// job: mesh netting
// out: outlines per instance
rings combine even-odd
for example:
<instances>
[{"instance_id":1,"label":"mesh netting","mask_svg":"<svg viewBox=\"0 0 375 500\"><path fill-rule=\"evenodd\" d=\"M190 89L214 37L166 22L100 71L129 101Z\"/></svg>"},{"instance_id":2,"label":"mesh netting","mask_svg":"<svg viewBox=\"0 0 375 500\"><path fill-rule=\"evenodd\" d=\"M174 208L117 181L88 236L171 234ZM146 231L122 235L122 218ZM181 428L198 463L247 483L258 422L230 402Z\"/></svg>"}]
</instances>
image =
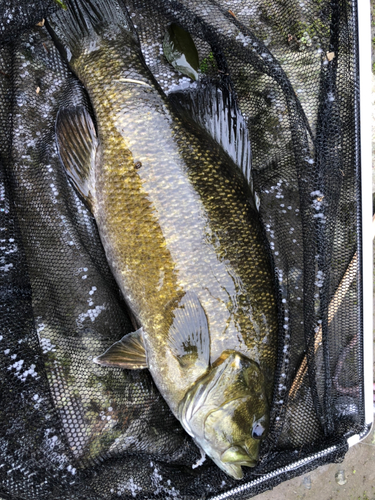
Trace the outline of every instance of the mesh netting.
<instances>
[{"instance_id":1,"label":"mesh netting","mask_svg":"<svg viewBox=\"0 0 375 500\"><path fill-rule=\"evenodd\" d=\"M62 9L53 1L28 2L17 0L0 2L0 140L0 237L1 241L0 286L0 395L0 496L11 499L76 499L145 498L209 499L228 491L226 498L248 498L297 473L291 469L277 479L259 480L300 459L299 472L344 457L347 437L364 429L364 405L362 381L362 356L360 253L360 180L358 142L358 94L356 1L206 0L123 0L137 32L145 62L174 108L199 131L204 127L214 139L233 133L238 140L222 145L244 173L254 193L259 216L270 248L278 307L278 350L269 433L262 442L259 464L253 468L243 468L244 478L238 482L224 473L208 458L200 465L201 453L162 398L148 370L104 369L91 361L125 334L134 331L133 320L108 264L93 215L68 180L58 153L55 126L58 110L72 106L84 106L92 112L90 98L43 20L62 20ZM191 34L201 61L199 80L193 83L170 65L163 54L163 39L170 24L175 22ZM225 108L211 91L213 84L220 89Z\"/></svg>"}]
</instances>

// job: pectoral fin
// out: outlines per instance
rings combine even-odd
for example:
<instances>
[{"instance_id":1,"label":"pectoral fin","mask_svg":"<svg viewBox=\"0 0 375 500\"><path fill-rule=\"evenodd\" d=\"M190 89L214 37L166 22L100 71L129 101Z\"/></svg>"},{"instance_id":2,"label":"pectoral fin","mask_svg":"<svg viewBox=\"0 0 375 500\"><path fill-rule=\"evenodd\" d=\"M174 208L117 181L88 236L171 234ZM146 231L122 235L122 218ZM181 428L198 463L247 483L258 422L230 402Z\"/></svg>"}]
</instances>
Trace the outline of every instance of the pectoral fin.
<instances>
[{"instance_id":1,"label":"pectoral fin","mask_svg":"<svg viewBox=\"0 0 375 500\"><path fill-rule=\"evenodd\" d=\"M92 211L93 180L93 176L99 142L98 141L93 121L87 110L81 106L66 108L61 109L58 113L56 121L56 134L59 154L70 180L89 206Z\"/></svg>"},{"instance_id":2,"label":"pectoral fin","mask_svg":"<svg viewBox=\"0 0 375 500\"><path fill-rule=\"evenodd\" d=\"M199 376L199 372L203 372L209 367L210 351L210 341L208 324L205 312L196 294L188 291L181 299L176 308L172 310L173 321L168 334L168 341L170 349L179 362L180 366L185 369L193 369L197 371L197 376Z\"/></svg>"},{"instance_id":3,"label":"pectoral fin","mask_svg":"<svg viewBox=\"0 0 375 500\"><path fill-rule=\"evenodd\" d=\"M103 354L93 359L94 362L103 366L113 367L117 367L125 369L143 369L148 368L144 343L143 338L143 329L141 328L135 332L126 335L119 341L115 343Z\"/></svg>"}]
</instances>

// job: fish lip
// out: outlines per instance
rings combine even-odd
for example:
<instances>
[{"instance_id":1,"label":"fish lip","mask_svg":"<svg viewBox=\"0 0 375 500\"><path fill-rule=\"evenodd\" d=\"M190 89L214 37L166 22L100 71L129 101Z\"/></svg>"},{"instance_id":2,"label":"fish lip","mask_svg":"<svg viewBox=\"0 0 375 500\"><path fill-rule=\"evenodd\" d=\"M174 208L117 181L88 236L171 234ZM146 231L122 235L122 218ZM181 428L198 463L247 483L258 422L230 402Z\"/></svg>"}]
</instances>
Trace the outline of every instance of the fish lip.
<instances>
[{"instance_id":1,"label":"fish lip","mask_svg":"<svg viewBox=\"0 0 375 500\"><path fill-rule=\"evenodd\" d=\"M258 464L259 454L255 457L253 453L250 452L246 446L246 445L239 446L247 455L247 457L242 460L238 460L234 462L228 462L224 460L222 458L226 451L230 450L233 446L236 447L237 445L232 445L222 452L220 456L220 460L224 463L230 463L233 465L252 467L254 467Z\"/></svg>"},{"instance_id":2,"label":"fish lip","mask_svg":"<svg viewBox=\"0 0 375 500\"><path fill-rule=\"evenodd\" d=\"M252 468L256 466L258 462L259 461L252 460L248 460L250 461L238 462L237 461L236 465L244 466Z\"/></svg>"}]
</instances>

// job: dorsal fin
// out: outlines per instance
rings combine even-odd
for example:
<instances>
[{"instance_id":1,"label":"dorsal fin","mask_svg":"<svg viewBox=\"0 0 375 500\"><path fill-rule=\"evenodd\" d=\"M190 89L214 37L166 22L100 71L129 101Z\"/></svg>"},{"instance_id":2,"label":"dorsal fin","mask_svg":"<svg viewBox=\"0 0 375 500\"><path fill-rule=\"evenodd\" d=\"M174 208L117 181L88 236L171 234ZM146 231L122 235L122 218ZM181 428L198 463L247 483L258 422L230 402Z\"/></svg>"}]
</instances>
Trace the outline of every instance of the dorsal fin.
<instances>
[{"instance_id":1,"label":"dorsal fin","mask_svg":"<svg viewBox=\"0 0 375 500\"><path fill-rule=\"evenodd\" d=\"M61 160L72 183L87 203L90 209L92 210L93 169L95 165L98 145L98 141L93 121L87 110L81 106L64 108L59 111L56 120L56 133L58 148Z\"/></svg>"},{"instance_id":2,"label":"dorsal fin","mask_svg":"<svg viewBox=\"0 0 375 500\"><path fill-rule=\"evenodd\" d=\"M250 187L252 194L254 195L251 171L251 146L248 126L231 92L224 87L212 82L202 82L186 89L173 91L168 94L168 98L184 118L204 129L224 150L242 172Z\"/></svg>"}]
</instances>

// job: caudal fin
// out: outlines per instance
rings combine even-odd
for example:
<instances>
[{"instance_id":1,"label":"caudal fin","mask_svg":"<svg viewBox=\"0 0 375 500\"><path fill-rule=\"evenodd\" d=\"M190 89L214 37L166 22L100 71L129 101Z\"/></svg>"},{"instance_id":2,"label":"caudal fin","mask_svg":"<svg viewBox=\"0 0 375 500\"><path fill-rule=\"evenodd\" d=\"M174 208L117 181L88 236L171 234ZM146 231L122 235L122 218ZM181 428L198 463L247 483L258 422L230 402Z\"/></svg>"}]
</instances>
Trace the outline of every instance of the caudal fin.
<instances>
[{"instance_id":1,"label":"caudal fin","mask_svg":"<svg viewBox=\"0 0 375 500\"><path fill-rule=\"evenodd\" d=\"M52 35L57 43L65 49L68 61L74 55L84 46L88 47L95 42L98 35L102 35L106 32L113 35L120 30L127 32L136 38L135 29L125 7L120 0L63 0L66 6L66 10L60 10L51 16L47 21L47 26Z\"/></svg>"}]
</instances>

